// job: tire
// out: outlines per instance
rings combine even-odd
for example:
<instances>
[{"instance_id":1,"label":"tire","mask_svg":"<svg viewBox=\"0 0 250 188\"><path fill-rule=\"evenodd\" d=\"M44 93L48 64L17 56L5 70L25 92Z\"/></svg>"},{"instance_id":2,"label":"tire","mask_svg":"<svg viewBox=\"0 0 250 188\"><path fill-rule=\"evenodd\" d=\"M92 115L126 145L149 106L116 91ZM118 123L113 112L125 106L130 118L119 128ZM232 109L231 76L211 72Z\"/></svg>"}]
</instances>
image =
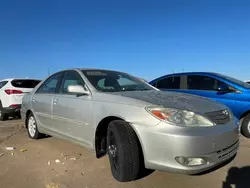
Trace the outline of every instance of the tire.
<instances>
[{"instance_id":1,"label":"tire","mask_svg":"<svg viewBox=\"0 0 250 188\"><path fill-rule=\"evenodd\" d=\"M8 118L8 114L4 113L3 110L2 104L0 100L0 120L3 121L7 120Z\"/></svg>"},{"instance_id":2,"label":"tire","mask_svg":"<svg viewBox=\"0 0 250 188\"><path fill-rule=\"evenodd\" d=\"M136 134L132 128L129 124L125 122L120 120L116 120L111 122L108 127L107 136L107 147L110 164L112 174L115 179L120 182L124 182L136 180L140 175L141 170L144 169L143 159L141 159L141 149L139 141Z\"/></svg>"},{"instance_id":3,"label":"tire","mask_svg":"<svg viewBox=\"0 0 250 188\"><path fill-rule=\"evenodd\" d=\"M250 114L246 115L242 122L241 129L241 131L244 137L245 135L246 138L250 138Z\"/></svg>"},{"instance_id":4,"label":"tire","mask_svg":"<svg viewBox=\"0 0 250 188\"><path fill-rule=\"evenodd\" d=\"M42 135L38 130L37 126L37 122L33 114L31 113L30 113L27 120L27 126L28 136L32 139L38 139L42 137Z\"/></svg>"},{"instance_id":5,"label":"tire","mask_svg":"<svg viewBox=\"0 0 250 188\"><path fill-rule=\"evenodd\" d=\"M22 119L21 114L19 111L16 115L16 116L18 119Z\"/></svg>"}]
</instances>

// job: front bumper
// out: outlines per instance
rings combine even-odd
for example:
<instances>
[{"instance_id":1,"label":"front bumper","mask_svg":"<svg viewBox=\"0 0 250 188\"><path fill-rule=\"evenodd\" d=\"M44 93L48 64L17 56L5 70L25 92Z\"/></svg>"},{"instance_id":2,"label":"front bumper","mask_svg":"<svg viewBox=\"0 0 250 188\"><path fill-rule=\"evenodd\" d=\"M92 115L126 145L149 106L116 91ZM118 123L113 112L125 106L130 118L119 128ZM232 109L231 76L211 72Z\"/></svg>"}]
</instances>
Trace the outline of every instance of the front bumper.
<instances>
[{"instance_id":1,"label":"front bumper","mask_svg":"<svg viewBox=\"0 0 250 188\"><path fill-rule=\"evenodd\" d=\"M135 130L142 146L144 157L145 167L149 169L189 174L195 174L203 172L215 167L229 160L235 156L239 147L239 137L238 124L230 122L228 124L205 128L189 128L173 126L167 124L163 122L155 126L147 127L140 125L131 124ZM203 159L207 162L201 165L191 166L178 163L175 157L199 158Z\"/></svg>"}]
</instances>

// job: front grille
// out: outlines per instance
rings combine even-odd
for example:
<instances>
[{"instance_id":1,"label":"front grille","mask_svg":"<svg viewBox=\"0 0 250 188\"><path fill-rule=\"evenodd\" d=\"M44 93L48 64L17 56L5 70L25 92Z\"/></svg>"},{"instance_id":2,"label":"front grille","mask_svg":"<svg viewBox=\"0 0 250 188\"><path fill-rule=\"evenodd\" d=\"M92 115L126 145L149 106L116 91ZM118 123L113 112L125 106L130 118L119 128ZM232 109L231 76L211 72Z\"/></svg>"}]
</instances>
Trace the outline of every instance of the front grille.
<instances>
[{"instance_id":1,"label":"front grille","mask_svg":"<svg viewBox=\"0 0 250 188\"><path fill-rule=\"evenodd\" d=\"M235 153L239 145L239 141L236 142L228 147L221 150L217 151L218 157L219 159L227 157L229 154L234 153Z\"/></svg>"},{"instance_id":2,"label":"front grille","mask_svg":"<svg viewBox=\"0 0 250 188\"><path fill-rule=\"evenodd\" d=\"M219 110L221 111L216 111L205 113L205 114L210 120L216 124L225 124L229 122L230 120L230 115L228 110Z\"/></svg>"}]
</instances>

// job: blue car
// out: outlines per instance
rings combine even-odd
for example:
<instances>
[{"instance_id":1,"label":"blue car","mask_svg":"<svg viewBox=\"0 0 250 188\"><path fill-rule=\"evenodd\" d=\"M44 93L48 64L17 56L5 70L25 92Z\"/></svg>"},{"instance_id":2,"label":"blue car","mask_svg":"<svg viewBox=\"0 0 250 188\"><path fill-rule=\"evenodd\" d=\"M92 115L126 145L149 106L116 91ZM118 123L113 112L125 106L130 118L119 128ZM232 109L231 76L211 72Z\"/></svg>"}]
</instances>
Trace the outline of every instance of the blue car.
<instances>
[{"instance_id":1,"label":"blue car","mask_svg":"<svg viewBox=\"0 0 250 188\"><path fill-rule=\"evenodd\" d=\"M244 82L221 74L216 73L202 72L194 72L190 73L182 73L166 75L158 78L148 83L161 90L174 91L192 94L201 96L209 98L225 104L231 109L235 117L241 120L241 131L244 136L250 138L250 84Z\"/></svg>"}]
</instances>

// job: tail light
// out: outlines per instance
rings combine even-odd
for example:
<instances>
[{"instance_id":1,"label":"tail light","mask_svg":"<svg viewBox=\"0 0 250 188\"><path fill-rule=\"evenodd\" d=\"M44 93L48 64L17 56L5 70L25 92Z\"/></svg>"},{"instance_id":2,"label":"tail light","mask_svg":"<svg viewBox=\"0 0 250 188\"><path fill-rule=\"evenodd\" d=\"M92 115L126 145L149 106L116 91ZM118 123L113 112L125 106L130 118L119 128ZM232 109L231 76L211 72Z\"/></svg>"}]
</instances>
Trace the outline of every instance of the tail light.
<instances>
[{"instance_id":1,"label":"tail light","mask_svg":"<svg viewBox=\"0 0 250 188\"><path fill-rule=\"evenodd\" d=\"M21 105L19 104L13 104L8 107L17 107Z\"/></svg>"},{"instance_id":2,"label":"tail light","mask_svg":"<svg viewBox=\"0 0 250 188\"><path fill-rule=\"evenodd\" d=\"M6 94L10 95L13 94L20 94L24 93L20 90L11 89L7 89L5 90Z\"/></svg>"}]
</instances>

